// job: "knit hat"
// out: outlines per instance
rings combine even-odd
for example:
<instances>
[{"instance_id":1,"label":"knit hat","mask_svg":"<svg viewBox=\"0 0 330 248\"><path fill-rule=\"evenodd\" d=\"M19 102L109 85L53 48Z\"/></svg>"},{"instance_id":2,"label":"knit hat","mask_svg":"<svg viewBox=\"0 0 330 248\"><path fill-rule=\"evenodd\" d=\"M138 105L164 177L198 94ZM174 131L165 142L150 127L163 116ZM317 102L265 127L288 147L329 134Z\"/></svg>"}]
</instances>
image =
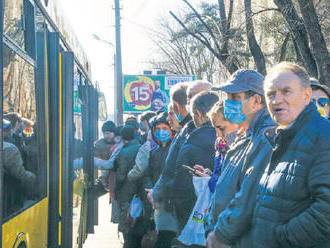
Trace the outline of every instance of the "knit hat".
<instances>
[{"instance_id":1,"label":"knit hat","mask_svg":"<svg viewBox=\"0 0 330 248\"><path fill-rule=\"evenodd\" d=\"M129 141L133 139L134 139L136 131L136 130L133 126L129 125L125 125L122 129L120 133L122 138L123 139L127 141Z\"/></svg>"},{"instance_id":2,"label":"knit hat","mask_svg":"<svg viewBox=\"0 0 330 248\"><path fill-rule=\"evenodd\" d=\"M106 121L103 125L102 128L102 132L111 132L115 133L116 131L116 126L114 122L110 121Z\"/></svg>"},{"instance_id":3,"label":"knit hat","mask_svg":"<svg viewBox=\"0 0 330 248\"><path fill-rule=\"evenodd\" d=\"M131 118L131 119L126 120L125 122L125 126L129 126L127 125L133 126L137 131L139 128L139 124L136 119Z\"/></svg>"}]
</instances>

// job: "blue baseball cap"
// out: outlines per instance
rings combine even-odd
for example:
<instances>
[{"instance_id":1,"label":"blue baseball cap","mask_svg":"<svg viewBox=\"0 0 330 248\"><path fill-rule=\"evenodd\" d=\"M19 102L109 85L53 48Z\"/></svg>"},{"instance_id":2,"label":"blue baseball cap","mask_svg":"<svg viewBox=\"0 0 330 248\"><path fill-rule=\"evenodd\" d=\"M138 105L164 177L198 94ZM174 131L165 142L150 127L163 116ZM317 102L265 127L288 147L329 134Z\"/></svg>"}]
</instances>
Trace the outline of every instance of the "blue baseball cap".
<instances>
[{"instance_id":1,"label":"blue baseball cap","mask_svg":"<svg viewBox=\"0 0 330 248\"><path fill-rule=\"evenodd\" d=\"M235 93L251 91L255 92L261 95L264 95L263 86L264 79L265 79L263 75L262 75L256 71L253 70L241 69L232 74L225 84L222 85L218 87L213 87L212 90L220 90L229 93Z\"/></svg>"}]
</instances>

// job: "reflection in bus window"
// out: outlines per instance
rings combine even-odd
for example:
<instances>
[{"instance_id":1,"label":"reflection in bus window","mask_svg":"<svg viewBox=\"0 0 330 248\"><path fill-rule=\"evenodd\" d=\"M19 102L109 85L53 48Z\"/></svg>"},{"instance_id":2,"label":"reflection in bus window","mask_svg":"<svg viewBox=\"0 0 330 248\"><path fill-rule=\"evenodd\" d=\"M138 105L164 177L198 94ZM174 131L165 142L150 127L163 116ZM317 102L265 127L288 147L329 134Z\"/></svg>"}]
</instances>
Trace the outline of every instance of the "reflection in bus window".
<instances>
[{"instance_id":1,"label":"reflection in bus window","mask_svg":"<svg viewBox=\"0 0 330 248\"><path fill-rule=\"evenodd\" d=\"M27 118L35 123L36 117L35 88L34 83L34 67L27 62L16 54L11 50L4 45L3 54L4 52L4 58L3 65L4 63L3 72L4 84L3 88L4 106L4 113L9 112L13 112L20 113L22 117Z\"/></svg>"},{"instance_id":2,"label":"reflection in bus window","mask_svg":"<svg viewBox=\"0 0 330 248\"><path fill-rule=\"evenodd\" d=\"M3 32L15 41L20 47L24 49L24 28L23 30L24 20L22 19L23 15L23 0L5 0L4 3L4 7L3 28Z\"/></svg>"},{"instance_id":3,"label":"reflection in bus window","mask_svg":"<svg viewBox=\"0 0 330 248\"><path fill-rule=\"evenodd\" d=\"M37 139L36 126L36 102L34 72L34 67L6 46L3 46L4 59L3 60L3 104L4 118L3 122L4 138L4 166L5 172L4 189L4 210L7 215L12 213L34 202L46 193L46 168L41 167L38 162L40 157Z\"/></svg>"}]
</instances>

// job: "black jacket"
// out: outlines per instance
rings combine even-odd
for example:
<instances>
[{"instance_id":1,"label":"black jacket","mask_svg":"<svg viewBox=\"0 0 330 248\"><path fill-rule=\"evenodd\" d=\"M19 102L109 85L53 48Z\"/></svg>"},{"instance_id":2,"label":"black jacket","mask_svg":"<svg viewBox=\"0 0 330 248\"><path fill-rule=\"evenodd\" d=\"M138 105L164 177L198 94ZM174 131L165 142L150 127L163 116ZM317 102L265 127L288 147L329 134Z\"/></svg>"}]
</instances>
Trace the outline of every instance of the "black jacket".
<instances>
[{"instance_id":1,"label":"black jacket","mask_svg":"<svg viewBox=\"0 0 330 248\"><path fill-rule=\"evenodd\" d=\"M114 163L115 177L115 196L117 201L124 202L130 202L134 195L137 191L137 183L129 181L127 177L128 172L132 169L135 163L135 159L140 145L139 141L137 139L133 139L124 145L124 146L116 158Z\"/></svg>"},{"instance_id":2,"label":"black jacket","mask_svg":"<svg viewBox=\"0 0 330 248\"><path fill-rule=\"evenodd\" d=\"M173 188L174 187L172 199L174 203L180 227L183 228L187 221L196 201L196 197L192 180L192 176L182 165L192 167L197 164L201 165L213 171L215 151L214 146L216 136L216 130L212 127L210 122L206 122L200 127L192 131L185 143L181 146L176 163L177 172L175 176Z\"/></svg>"},{"instance_id":3,"label":"black jacket","mask_svg":"<svg viewBox=\"0 0 330 248\"><path fill-rule=\"evenodd\" d=\"M273 151L271 159L259 184L259 190L250 236L254 247L284 248L288 247L292 248L305 247L321 248L330 247L330 122L321 116L312 102L298 117L291 127L277 132L277 136L273 143Z\"/></svg>"},{"instance_id":4,"label":"black jacket","mask_svg":"<svg viewBox=\"0 0 330 248\"><path fill-rule=\"evenodd\" d=\"M165 161L169 150L170 145L170 141L165 147L159 146L155 147L151 152L149 160L149 166L146 172L145 171L144 186L146 188L152 188L155 184L159 178L162 172L165 165Z\"/></svg>"}]
</instances>

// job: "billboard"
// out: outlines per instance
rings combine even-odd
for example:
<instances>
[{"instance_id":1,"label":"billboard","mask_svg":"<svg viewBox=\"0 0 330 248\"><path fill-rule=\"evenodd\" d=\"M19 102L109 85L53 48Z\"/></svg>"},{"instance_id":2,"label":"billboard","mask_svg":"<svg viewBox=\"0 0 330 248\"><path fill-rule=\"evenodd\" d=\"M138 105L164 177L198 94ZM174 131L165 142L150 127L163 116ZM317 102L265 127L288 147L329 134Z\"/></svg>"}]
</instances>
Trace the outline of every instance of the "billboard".
<instances>
[{"instance_id":1,"label":"billboard","mask_svg":"<svg viewBox=\"0 0 330 248\"><path fill-rule=\"evenodd\" d=\"M163 110L167 110L167 106L169 103L169 89L178 82L183 82L195 80L195 76L161 75L124 75L123 79L124 85L124 112L138 112L150 110L154 111Z\"/></svg>"}]
</instances>

